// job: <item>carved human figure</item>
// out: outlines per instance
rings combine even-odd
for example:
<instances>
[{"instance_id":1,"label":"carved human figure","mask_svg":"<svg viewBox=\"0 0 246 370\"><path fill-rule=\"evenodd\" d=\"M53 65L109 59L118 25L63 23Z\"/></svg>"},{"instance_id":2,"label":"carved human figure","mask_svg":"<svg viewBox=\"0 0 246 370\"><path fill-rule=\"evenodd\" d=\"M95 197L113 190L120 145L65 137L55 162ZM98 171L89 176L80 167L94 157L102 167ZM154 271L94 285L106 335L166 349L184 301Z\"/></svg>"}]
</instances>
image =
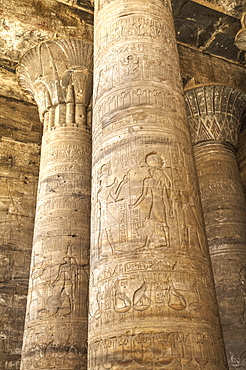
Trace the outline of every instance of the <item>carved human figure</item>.
<instances>
[{"instance_id":1,"label":"carved human figure","mask_svg":"<svg viewBox=\"0 0 246 370\"><path fill-rule=\"evenodd\" d=\"M176 193L175 201L178 208L179 219L180 225L180 230L182 231L181 240L181 249L186 252L192 249L191 241L194 240L195 242L195 246L199 248L203 255L206 255L206 251L204 249L204 245L206 245L200 236L200 231L202 227L202 221L197 213L199 202L199 196L194 186L190 185L189 191L182 191L178 189L175 193Z\"/></svg>"},{"instance_id":2,"label":"carved human figure","mask_svg":"<svg viewBox=\"0 0 246 370\"><path fill-rule=\"evenodd\" d=\"M243 303L242 318L243 324L246 324L246 266L243 266L239 273L240 277L240 283L237 288L237 294L236 301L239 299L241 299Z\"/></svg>"},{"instance_id":3,"label":"carved human figure","mask_svg":"<svg viewBox=\"0 0 246 370\"><path fill-rule=\"evenodd\" d=\"M59 267L57 275L55 279L52 284L57 284L55 283L60 282L59 289L60 289L59 294L60 302L61 306L58 306L56 312L63 308L62 300L68 301L69 305L69 311L65 314L69 314L75 311L75 294L77 290L78 286L78 279L79 271L78 264L75 258L67 254L63 258L63 263Z\"/></svg>"},{"instance_id":4,"label":"carved human figure","mask_svg":"<svg viewBox=\"0 0 246 370\"><path fill-rule=\"evenodd\" d=\"M139 78L140 74L139 62L139 58L135 56L132 55L128 55L127 57L122 60L122 64L124 67L125 72L123 75L127 78L131 77L131 78L135 79Z\"/></svg>"},{"instance_id":5,"label":"carved human figure","mask_svg":"<svg viewBox=\"0 0 246 370\"><path fill-rule=\"evenodd\" d=\"M137 229L138 236L145 236L145 246L149 248L154 248L165 247L169 245L169 236L167 218L167 214L171 215L171 201L170 199L171 183L170 179L164 170L164 162L161 156L154 152L148 154L145 159L149 169L149 176L143 180L142 192L135 202L129 206L132 207L137 207L149 196L151 199L147 217L143 223L143 226Z\"/></svg>"},{"instance_id":6,"label":"carved human figure","mask_svg":"<svg viewBox=\"0 0 246 370\"><path fill-rule=\"evenodd\" d=\"M100 176L99 187L97 194L97 199L99 210L98 215L99 225L98 244L99 256L104 257L110 255L114 252L114 241L112 233L112 228L118 224L118 220L112 209L110 209L110 204L114 204L122 200L121 196L121 192L124 185L128 182L129 178L129 174L124 175L121 181L116 178L115 177L112 183L108 185L108 173L107 166L103 165L100 172L101 172Z\"/></svg>"}]
</instances>

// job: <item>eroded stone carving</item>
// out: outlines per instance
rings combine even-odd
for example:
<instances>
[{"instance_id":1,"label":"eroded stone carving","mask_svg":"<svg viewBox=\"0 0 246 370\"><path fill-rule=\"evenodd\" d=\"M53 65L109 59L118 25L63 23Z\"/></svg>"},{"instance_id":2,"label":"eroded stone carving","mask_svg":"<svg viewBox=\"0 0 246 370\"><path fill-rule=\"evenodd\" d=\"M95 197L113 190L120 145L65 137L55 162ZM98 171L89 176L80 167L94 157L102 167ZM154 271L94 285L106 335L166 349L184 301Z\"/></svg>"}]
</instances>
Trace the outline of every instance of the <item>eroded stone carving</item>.
<instances>
[{"instance_id":1,"label":"eroded stone carving","mask_svg":"<svg viewBox=\"0 0 246 370\"><path fill-rule=\"evenodd\" d=\"M235 40L235 44L238 48L242 50L246 50L246 13L244 12L241 19L242 28L237 34Z\"/></svg>"},{"instance_id":2,"label":"eroded stone carving","mask_svg":"<svg viewBox=\"0 0 246 370\"><path fill-rule=\"evenodd\" d=\"M46 370L53 367L61 369L86 369L87 355L88 280L89 276L89 237L91 142L90 124L87 126L87 107L90 103L92 91L92 44L81 40L61 40L57 39L37 46L23 56L18 69L21 83L24 89L32 93L39 107L40 117L44 125L35 226L30 280L21 367L24 370L36 368Z\"/></svg>"},{"instance_id":3,"label":"eroded stone carving","mask_svg":"<svg viewBox=\"0 0 246 370\"><path fill-rule=\"evenodd\" d=\"M92 43L76 39L56 39L41 44L27 52L21 60L18 68L19 80L22 87L33 96L38 105L41 121L44 122L45 129L57 126L80 125L85 121L86 108L89 104L91 96L89 92L92 88Z\"/></svg>"},{"instance_id":4,"label":"eroded stone carving","mask_svg":"<svg viewBox=\"0 0 246 370\"><path fill-rule=\"evenodd\" d=\"M246 238L245 226L246 218L246 206L242 183L237 162L235 156L235 151L238 141L238 135L245 118L246 106L246 98L245 93L226 86L198 86L185 92L189 120L194 148L206 228L210 251L221 320L229 366L230 370L236 368L244 369L245 365L244 354L246 337L245 332L245 269L244 265L246 260L245 248Z\"/></svg>"},{"instance_id":5,"label":"eroded stone carving","mask_svg":"<svg viewBox=\"0 0 246 370\"><path fill-rule=\"evenodd\" d=\"M188 117L190 124L193 145L194 144L205 141L215 140L221 142L228 142L237 148L238 140L238 135L245 116L245 94L241 91L227 86L217 85L207 85L199 88L187 90L186 93L186 101Z\"/></svg>"},{"instance_id":6,"label":"eroded stone carving","mask_svg":"<svg viewBox=\"0 0 246 370\"><path fill-rule=\"evenodd\" d=\"M93 165L91 239L91 266L89 322L89 369L97 369L126 367L130 369L149 368L196 369L201 366L211 369L226 369L226 364L221 337L217 308L205 237L197 182L182 91L170 1L118 0L105 1L97 0L95 4L95 47L93 137Z\"/></svg>"}]
</instances>

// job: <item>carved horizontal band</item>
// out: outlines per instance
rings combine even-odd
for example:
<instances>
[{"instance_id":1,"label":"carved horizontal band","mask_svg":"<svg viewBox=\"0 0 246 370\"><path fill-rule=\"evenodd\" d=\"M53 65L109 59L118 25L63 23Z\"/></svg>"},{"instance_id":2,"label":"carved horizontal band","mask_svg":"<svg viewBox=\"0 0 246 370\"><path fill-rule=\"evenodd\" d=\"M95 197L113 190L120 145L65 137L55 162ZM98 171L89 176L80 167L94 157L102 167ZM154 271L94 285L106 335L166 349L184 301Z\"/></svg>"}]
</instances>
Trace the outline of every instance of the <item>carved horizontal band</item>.
<instances>
[{"instance_id":1,"label":"carved horizontal band","mask_svg":"<svg viewBox=\"0 0 246 370\"><path fill-rule=\"evenodd\" d=\"M21 87L33 96L38 105L41 121L44 115L51 107L55 107L61 104L69 103L80 104L84 106L88 105L91 97L92 85L93 61L93 47L92 43L78 39L56 39L42 43L29 50L21 59L18 68L18 74Z\"/></svg>"},{"instance_id":2,"label":"carved horizontal band","mask_svg":"<svg viewBox=\"0 0 246 370\"><path fill-rule=\"evenodd\" d=\"M236 147L238 140L238 134L244 123L246 118L246 94L239 90L227 86L217 85L209 85L205 86L199 86L185 91L186 106L193 144L201 142L214 140L215 141L227 142Z\"/></svg>"}]
</instances>

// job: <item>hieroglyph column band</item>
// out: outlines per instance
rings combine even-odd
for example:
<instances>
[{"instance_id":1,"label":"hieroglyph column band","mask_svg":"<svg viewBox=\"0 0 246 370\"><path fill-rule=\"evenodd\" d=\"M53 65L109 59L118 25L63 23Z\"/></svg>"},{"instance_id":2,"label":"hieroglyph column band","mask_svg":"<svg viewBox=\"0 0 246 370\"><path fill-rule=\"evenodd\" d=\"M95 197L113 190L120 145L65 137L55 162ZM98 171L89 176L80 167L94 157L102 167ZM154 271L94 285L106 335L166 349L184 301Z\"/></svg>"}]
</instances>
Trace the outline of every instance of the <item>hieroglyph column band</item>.
<instances>
[{"instance_id":1,"label":"hieroglyph column band","mask_svg":"<svg viewBox=\"0 0 246 370\"><path fill-rule=\"evenodd\" d=\"M95 13L94 107L93 122L91 260L89 327L89 370L126 367L133 370L140 368L149 369L226 369L226 365L210 264L206 242L195 168L186 116L170 0L95 0Z\"/></svg>"},{"instance_id":2,"label":"hieroglyph column band","mask_svg":"<svg viewBox=\"0 0 246 370\"><path fill-rule=\"evenodd\" d=\"M246 93L226 86L215 85L217 86L197 86L185 92L188 116L194 148L206 228L213 270L228 361L231 370L236 367L241 370L245 369L246 317L246 206L242 183L235 155L235 149L237 148L239 131L246 121Z\"/></svg>"},{"instance_id":3,"label":"hieroglyph column band","mask_svg":"<svg viewBox=\"0 0 246 370\"><path fill-rule=\"evenodd\" d=\"M87 107L91 100L92 90L93 47L92 43L76 39L56 39L40 44L26 53L20 62L18 70L20 82L23 88L32 94L38 105L40 116L44 126L41 154L40 172L29 288L21 368L23 370L56 368L62 370L86 369L87 359L86 349L87 345L88 290L89 264L90 204L91 136L90 120L87 120Z\"/></svg>"}]
</instances>

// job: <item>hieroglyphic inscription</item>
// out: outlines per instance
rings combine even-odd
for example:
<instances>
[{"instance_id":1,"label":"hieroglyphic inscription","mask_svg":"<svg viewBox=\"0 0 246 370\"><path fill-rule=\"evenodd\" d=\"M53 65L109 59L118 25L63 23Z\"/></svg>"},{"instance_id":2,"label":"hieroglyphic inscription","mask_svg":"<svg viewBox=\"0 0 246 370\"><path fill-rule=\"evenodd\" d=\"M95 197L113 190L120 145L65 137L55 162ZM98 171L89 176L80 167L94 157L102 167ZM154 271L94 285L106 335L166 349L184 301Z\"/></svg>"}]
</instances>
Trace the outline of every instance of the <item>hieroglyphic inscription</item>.
<instances>
[{"instance_id":1,"label":"hieroglyphic inscription","mask_svg":"<svg viewBox=\"0 0 246 370\"><path fill-rule=\"evenodd\" d=\"M170 20L157 20L153 18L149 18L148 16L140 16L130 15L114 20L109 24L105 24L105 26L98 30L96 41L99 53L101 48L108 46L106 45L118 43L126 40L130 40L134 42L155 39L163 42L164 48L168 46L168 47L176 51L176 43L175 34L173 30L170 26Z\"/></svg>"},{"instance_id":2,"label":"hieroglyphic inscription","mask_svg":"<svg viewBox=\"0 0 246 370\"><path fill-rule=\"evenodd\" d=\"M213 269L216 290L229 367L233 369L236 365L239 369L242 364L240 351L246 346L241 344L246 341L245 330L245 312L244 308L245 302L244 294L245 274L243 266L246 262L246 255L245 251L246 239L245 225L246 215L246 206L242 183L234 150L237 146L239 129L244 115L245 105L245 93L226 86L202 86L186 91L187 110L191 129L202 200L203 210ZM227 265L227 269L222 267Z\"/></svg>"},{"instance_id":3,"label":"hieroglyphic inscription","mask_svg":"<svg viewBox=\"0 0 246 370\"><path fill-rule=\"evenodd\" d=\"M167 88L165 92L165 90L157 88L150 89L143 87L138 88L129 90L119 90L116 92L111 94L101 101L98 101L95 110L95 122L99 122L102 121L102 118L115 112L119 110L127 109L132 107L148 105L151 107L158 107L158 109L169 112L175 113L179 116L180 112L178 109L179 105L182 106L181 102L182 100L180 94L176 93L171 93Z\"/></svg>"},{"instance_id":4,"label":"hieroglyphic inscription","mask_svg":"<svg viewBox=\"0 0 246 370\"><path fill-rule=\"evenodd\" d=\"M197 250L206 255L205 242L200 233L203 228L202 220L196 210L200 203L198 192L194 185L188 186L190 179L186 172L184 167L190 167L190 148L180 143L175 144L169 138L159 140L153 135L148 145L153 147L152 141L156 142L155 150L158 146L157 141L162 142L162 150L166 149L165 153L147 150L137 146L143 142L148 143L147 137L142 137L137 140L129 141L120 147L116 156L111 153L110 160L97 169L95 176L98 180L98 187L93 189L93 201L97 211L93 214L92 221L93 236L98 250L98 257L125 252L130 253L134 251L138 252L171 247L184 252ZM113 169L118 172L123 170L128 167L127 173L120 178L112 177ZM178 149L174 156L170 149L174 145ZM134 170L134 166L141 168L142 176ZM177 167L181 162L185 166L181 169ZM133 190L138 188L136 195L133 195ZM133 166L133 170L129 170L129 165ZM183 185L182 192L179 188Z\"/></svg>"},{"instance_id":5,"label":"hieroglyphic inscription","mask_svg":"<svg viewBox=\"0 0 246 370\"><path fill-rule=\"evenodd\" d=\"M80 40L57 40L42 44L33 49L23 57L19 70L23 86L31 90L39 106L40 116L44 123L44 134L42 144L40 173L31 268L21 369L26 370L36 368L44 370L51 368L69 369L86 368L87 358L86 342L87 338L89 267L90 189L91 155L91 136L90 129L87 125L87 107L91 100L92 70L92 44ZM49 66L46 71L46 58ZM33 70L28 69L32 64Z\"/></svg>"},{"instance_id":6,"label":"hieroglyphic inscription","mask_svg":"<svg viewBox=\"0 0 246 370\"><path fill-rule=\"evenodd\" d=\"M89 369L103 369L101 363L106 363L110 369L116 364L116 366L127 367L133 365L138 368L147 366L158 369L165 369L169 365L178 370L187 365L194 369L206 366L218 369L226 367L226 361L224 357L217 357L222 343L222 338L216 336L212 333L206 334L202 332L194 332L168 331L148 333L139 331L135 333L131 330L123 332L121 335L116 335L107 337L103 337L100 341L96 340L91 344L89 356L90 360L89 363Z\"/></svg>"},{"instance_id":7,"label":"hieroglyphic inscription","mask_svg":"<svg viewBox=\"0 0 246 370\"><path fill-rule=\"evenodd\" d=\"M20 136L20 120L14 131L12 125L9 126L7 136L2 136L0 143L0 258L0 368L3 370L14 369L19 370L23 335L23 329L25 318L25 313L31 255L32 241L34 221L38 175L38 169L40 145L36 144L39 140L39 132L31 129L33 122L33 116L28 123L28 128L30 122L29 143L19 141ZM17 119L13 113L13 124Z\"/></svg>"},{"instance_id":8,"label":"hieroglyphic inscription","mask_svg":"<svg viewBox=\"0 0 246 370\"><path fill-rule=\"evenodd\" d=\"M212 367L214 361L221 370L226 368L221 345L217 348L216 358L209 352L206 338L213 334L217 338L221 337L218 319L218 313L207 250L196 175L188 127L185 116L185 109L178 68L177 51L172 18L169 11L171 3L167 1L122 0L102 2L98 0L95 5L95 75L93 128L92 179L91 262L89 324L89 369L129 367L129 369L167 367L179 370L183 366L181 356L177 354L174 335L170 331L171 326L174 333L180 332L177 340L182 346L183 353L194 352L184 363L194 369L199 367L199 362ZM161 338L155 341L159 334L171 342L170 346L164 345ZM191 339L192 345L187 339L190 332L199 334Z\"/></svg>"},{"instance_id":9,"label":"hieroglyphic inscription","mask_svg":"<svg viewBox=\"0 0 246 370\"><path fill-rule=\"evenodd\" d=\"M148 45L140 44L134 44L136 45L127 48L118 58L114 55L111 60L107 60L104 65L104 68L99 70L99 77L95 88L96 92L96 97L116 87L120 84L127 84L128 81L136 81L144 79L145 80L158 82L164 84L172 84L177 82L179 75L178 65L171 64L167 64L164 51L162 49L159 57L151 55L153 51ZM119 74L118 70L123 70L123 73Z\"/></svg>"}]
</instances>

